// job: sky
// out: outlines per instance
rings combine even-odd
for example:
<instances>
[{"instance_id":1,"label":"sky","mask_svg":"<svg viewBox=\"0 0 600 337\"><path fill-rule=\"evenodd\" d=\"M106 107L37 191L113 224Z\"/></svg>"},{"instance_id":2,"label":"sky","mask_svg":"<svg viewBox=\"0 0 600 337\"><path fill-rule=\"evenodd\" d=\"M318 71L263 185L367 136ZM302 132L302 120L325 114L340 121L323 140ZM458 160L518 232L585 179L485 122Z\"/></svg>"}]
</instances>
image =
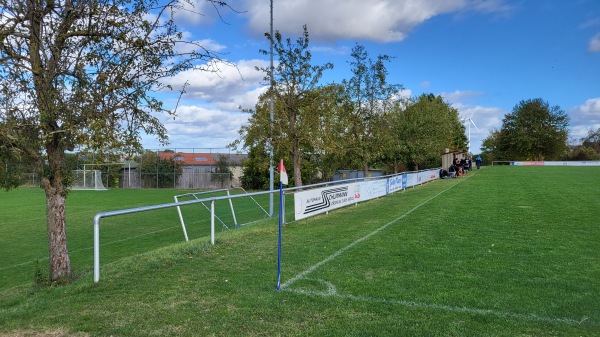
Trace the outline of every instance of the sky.
<instances>
[{"instance_id":1,"label":"sky","mask_svg":"<svg viewBox=\"0 0 600 337\"><path fill-rule=\"evenodd\" d=\"M273 26L286 38L296 39L301 36L303 24L308 26L313 65L322 65L330 61L335 67L323 74L322 85L351 78L350 65L352 48L358 44L363 45L373 60L379 55L390 55L393 59L387 65L389 83L402 85L405 97L431 93L443 96L446 102L458 109L460 117L470 124L471 153L479 153L482 140L493 130L501 127L503 118L522 100L541 98L552 106L559 106L570 118L569 143L575 144L590 131L600 129L600 0L273 0ZM177 106L177 116L162 115L158 117L168 130L170 144L165 148L176 149L195 148L219 152L239 137L238 131L250 116L239 109L253 109L260 94L265 91L264 74L254 67L269 67L269 57L261 54L259 50L269 50L269 43L264 34L270 31L270 0L229 0L231 8L211 6L203 0L190 0L194 5L176 13L175 20L188 39L202 42L205 48L219 52L220 57L235 66L220 65L218 74L194 71L184 72L169 80L174 89L173 93L162 96L167 109L175 109L179 95L178 90L187 82L184 93ZM142 144L148 149L163 149L154 137L144 136Z\"/></svg>"}]
</instances>

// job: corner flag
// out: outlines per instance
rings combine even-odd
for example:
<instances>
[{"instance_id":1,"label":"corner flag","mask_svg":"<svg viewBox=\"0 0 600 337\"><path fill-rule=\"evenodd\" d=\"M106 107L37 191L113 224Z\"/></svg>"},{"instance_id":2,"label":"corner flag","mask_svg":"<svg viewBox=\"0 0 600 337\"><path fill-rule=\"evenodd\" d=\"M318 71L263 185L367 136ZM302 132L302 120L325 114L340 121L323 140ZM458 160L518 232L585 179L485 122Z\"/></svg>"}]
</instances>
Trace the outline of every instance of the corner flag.
<instances>
[{"instance_id":1,"label":"corner flag","mask_svg":"<svg viewBox=\"0 0 600 337\"><path fill-rule=\"evenodd\" d=\"M279 171L280 175L280 182L285 185L288 185L288 176L285 168L283 163L283 159L281 159L279 165L277 169Z\"/></svg>"},{"instance_id":2,"label":"corner flag","mask_svg":"<svg viewBox=\"0 0 600 337\"><path fill-rule=\"evenodd\" d=\"M278 234L278 243L277 282L276 289L279 290L281 289L281 256L282 236L282 232L283 216L284 208L283 210L284 200L283 185L288 185L288 178L286 170L282 159L280 159L279 165L277 169L280 175L280 182L279 186L280 194L279 217Z\"/></svg>"}]
</instances>

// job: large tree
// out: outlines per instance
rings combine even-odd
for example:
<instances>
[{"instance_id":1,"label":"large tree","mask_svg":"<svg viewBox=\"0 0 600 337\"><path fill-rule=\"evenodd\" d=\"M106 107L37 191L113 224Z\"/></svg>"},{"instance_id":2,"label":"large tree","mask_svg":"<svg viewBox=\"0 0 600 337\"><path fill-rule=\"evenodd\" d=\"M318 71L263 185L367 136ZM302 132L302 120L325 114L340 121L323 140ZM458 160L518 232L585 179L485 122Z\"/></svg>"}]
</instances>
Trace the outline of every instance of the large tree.
<instances>
[{"instance_id":1,"label":"large tree","mask_svg":"<svg viewBox=\"0 0 600 337\"><path fill-rule=\"evenodd\" d=\"M551 106L540 98L535 99L522 100L514 107L512 113L506 114L500 131L496 138L496 149L495 158L501 160L549 160L562 158L567 150L568 128L569 119L567 114L558 106Z\"/></svg>"},{"instance_id":2,"label":"large tree","mask_svg":"<svg viewBox=\"0 0 600 337\"><path fill-rule=\"evenodd\" d=\"M0 155L4 162L30 162L43 169L42 185L46 195L46 208L49 249L50 280L58 280L71 274L71 266L67 246L65 208L69 177L65 169L65 153L79 147L95 150L108 149L139 149L141 133L156 135L164 143L167 139L166 131L154 114L166 111L155 92L164 89L161 80L185 70L197 68L218 56L196 43L183 41L183 35L174 22L174 13L186 4L172 0L0 0ZM10 170L0 170L0 184L9 190L18 185L15 172ZM221 1L206 0L216 7L226 5Z\"/></svg>"},{"instance_id":3,"label":"large tree","mask_svg":"<svg viewBox=\"0 0 600 337\"><path fill-rule=\"evenodd\" d=\"M465 149L467 142L464 125L460 121L457 110L444 101L442 97L431 94L425 94L410 100L405 107L397 106L395 114L390 118L393 132L398 139L396 143L398 147L392 153L397 156L408 166L417 170L426 166L438 166L441 154L445 148L460 149Z\"/></svg>"},{"instance_id":4,"label":"large tree","mask_svg":"<svg viewBox=\"0 0 600 337\"><path fill-rule=\"evenodd\" d=\"M290 158L293 171L293 179L295 186L302 186L302 163L306 154L313 151L317 143L321 138L320 130L321 114L327 112L321 108L325 99L321 92L319 82L324 71L333 67L331 63L312 65L312 55L309 48L309 33L305 25L302 36L293 41L289 38L284 39L278 31L272 36L267 33L267 38L273 43L274 53L278 59L278 64L273 68L257 68L265 73L265 80L269 81L273 78L270 89L260 97L255 109L251 111L250 123L240 130L244 147L264 146L270 142L274 148L274 152L283 157ZM274 106L274 123L270 119L270 103L272 99ZM265 50L260 50L264 55L269 53Z\"/></svg>"},{"instance_id":5,"label":"large tree","mask_svg":"<svg viewBox=\"0 0 600 337\"><path fill-rule=\"evenodd\" d=\"M374 61L364 46L356 45L353 49L351 55L353 59L350 63L352 74L351 78L342 82L345 89L345 97L348 102L345 119L347 124L346 144L346 159L356 167L363 169L366 175L371 161L379 156L384 145L379 136L381 117L393 106L399 92L403 87L399 84L388 84L388 71L386 65L393 58L387 55L378 55Z\"/></svg>"}]
</instances>

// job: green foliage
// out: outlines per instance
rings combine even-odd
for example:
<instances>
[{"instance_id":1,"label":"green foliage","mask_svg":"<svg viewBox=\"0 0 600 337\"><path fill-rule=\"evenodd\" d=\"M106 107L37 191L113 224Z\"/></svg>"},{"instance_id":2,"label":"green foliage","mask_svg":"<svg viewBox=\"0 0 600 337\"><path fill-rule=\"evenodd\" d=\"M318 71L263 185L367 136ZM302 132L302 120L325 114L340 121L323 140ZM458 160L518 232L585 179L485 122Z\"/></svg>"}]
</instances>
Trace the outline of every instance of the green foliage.
<instances>
[{"instance_id":1,"label":"green foliage","mask_svg":"<svg viewBox=\"0 0 600 337\"><path fill-rule=\"evenodd\" d=\"M243 163L243 174L240 180L243 188L249 190L269 190L269 155L263 148L256 146L250 148L248 155L248 160Z\"/></svg>"},{"instance_id":2,"label":"green foliage","mask_svg":"<svg viewBox=\"0 0 600 337\"><path fill-rule=\"evenodd\" d=\"M321 116L328 114L326 103L319 91L319 81L324 71L334 67L330 62L320 66L312 64L312 55L309 48L309 37L308 30L305 24L303 28L303 35L293 42L288 38L284 40L281 34L277 31L274 36L267 35L273 46L274 52L279 61L275 69L267 68L258 68L265 73L265 80L272 84L270 90L265 94L261 96L248 126L243 128L244 144L247 148L258 144L268 144L273 147L275 153L282 155L277 158L286 157L292 161L291 172L295 186L303 186L302 165L305 154L313 152L323 137L321 133ZM270 102L274 105L274 123L270 119ZM262 54L267 54L267 50L261 50Z\"/></svg>"},{"instance_id":3,"label":"green foliage","mask_svg":"<svg viewBox=\"0 0 600 337\"><path fill-rule=\"evenodd\" d=\"M143 182L145 187L160 188L172 188L176 186L183 170L180 163L172 157L170 158L160 158L155 151L146 151L141 157L141 163L139 168Z\"/></svg>"},{"instance_id":4,"label":"green foliage","mask_svg":"<svg viewBox=\"0 0 600 337\"><path fill-rule=\"evenodd\" d=\"M220 154L216 163L216 167L213 173L217 173L212 176L212 181L218 182L221 188L230 187L225 184L231 183L232 173L230 169L230 164L227 160L227 157Z\"/></svg>"},{"instance_id":5,"label":"green foliage","mask_svg":"<svg viewBox=\"0 0 600 337\"><path fill-rule=\"evenodd\" d=\"M99 0L95 1L45 1L39 2L3 1L0 13L0 89L0 163L16 162L33 163L36 168L44 167L41 184L47 193L49 207L54 204L59 211L48 213L48 235L57 239L49 241L52 280L56 280L70 273L65 224L64 205L55 205L63 202L68 190L69 174L65 167L65 154L77 148L87 148L93 151L113 149L132 153L141 147L141 134L155 135L162 144L167 141L167 131L156 116L161 113L174 114L172 110L164 108L156 93L164 89L172 89L163 81L183 71L195 69L212 70L199 66L218 59L215 54L194 42L184 40L172 17L181 7L175 0L159 4L153 0ZM9 189L17 186L14 170L6 167L0 170L0 186ZM222 7L226 2L207 0L217 7Z\"/></svg>"},{"instance_id":6,"label":"green foliage","mask_svg":"<svg viewBox=\"0 0 600 337\"><path fill-rule=\"evenodd\" d=\"M344 149L342 153L347 164L346 168L368 170L369 164L377 160L386 144L387 139L383 134L387 123L385 116L389 109L394 106L395 96L403 87L399 84L391 84L387 82L388 71L386 65L393 58L387 55L380 55L374 60L370 57L365 47L357 44L353 49L351 55L353 59L350 63L353 76L348 80L342 82L344 89L344 109L340 109L341 117L346 122L346 133L344 139Z\"/></svg>"},{"instance_id":7,"label":"green foliage","mask_svg":"<svg viewBox=\"0 0 600 337\"><path fill-rule=\"evenodd\" d=\"M600 160L600 155L593 147L585 146L587 145L584 145L580 146L571 153L569 157L570 160L581 161L593 161Z\"/></svg>"},{"instance_id":8,"label":"green foliage","mask_svg":"<svg viewBox=\"0 0 600 337\"><path fill-rule=\"evenodd\" d=\"M33 285L35 289L38 289L46 287L50 284L50 281L47 275L47 273L43 272L38 260L36 259L34 263L34 280Z\"/></svg>"},{"instance_id":9,"label":"green foliage","mask_svg":"<svg viewBox=\"0 0 600 337\"><path fill-rule=\"evenodd\" d=\"M596 153L600 154L600 128L599 128L595 131L591 130L588 132L588 136L584 137L582 140L582 146L592 148Z\"/></svg>"},{"instance_id":10,"label":"green foliage","mask_svg":"<svg viewBox=\"0 0 600 337\"><path fill-rule=\"evenodd\" d=\"M459 119L458 111L445 102L441 96L428 95L424 94L405 103L406 107L397 104L389 116L389 125L392 142L386 153L388 159L398 159L414 170L439 166L440 156L446 148L457 149L465 149L467 140L465 134L465 129Z\"/></svg>"},{"instance_id":11,"label":"green foliage","mask_svg":"<svg viewBox=\"0 0 600 337\"><path fill-rule=\"evenodd\" d=\"M506 115L501 128L497 134L493 136L493 154L496 160L557 160L563 158L567 151L568 126L569 120L568 115L558 106L551 106L540 98L535 99L523 100L514 107L512 113Z\"/></svg>"}]
</instances>

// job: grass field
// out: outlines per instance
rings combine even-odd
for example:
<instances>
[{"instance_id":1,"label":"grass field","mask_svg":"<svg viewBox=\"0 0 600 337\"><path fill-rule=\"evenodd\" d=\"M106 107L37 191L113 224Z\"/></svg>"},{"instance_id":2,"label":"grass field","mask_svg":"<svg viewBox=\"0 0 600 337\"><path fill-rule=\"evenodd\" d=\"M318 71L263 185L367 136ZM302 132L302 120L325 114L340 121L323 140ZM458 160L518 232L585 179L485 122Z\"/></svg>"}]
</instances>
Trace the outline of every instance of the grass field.
<instances>
[{"instance_id":1,"label":"grass field","mask_svg":"<svg viewBox=\"0 0 600 337\"><path fill-rule=\"evenodd\" d=\"M47 242L44 192L37 188L24 188L8 192L0 191L0 203L2 207L0 218L0 290L32 282L36 261L45 274L48 269L48 246ZM93 264L93 216L100 212L174 202L173 196L191 192L178 190L137 190L116 189L107 191L70 191L67 200L67 229L68 245L73 268L79 272L89 271ZM101 247L103 264L125 257L167 246L185 239L175 207L146 213L103 219L101 226ZM181 210L186 222L186 228L190 239L204 237L210 234L210 212L201 204L182 206ZM234 200L237 222L242 224L264 219L267 215L251 200L245 198ZM217 201L215 207L219 218L225 225L217 221L216 232L235 227L228 201ZM268 210L268 196L258 196L254 198ZM225 192L202 194L201 198L224 196ZM180 198L180 201L191 200L194 198Z\"/></svg>"},{"instance_id":2,"label":"grass field","mask_svg":"<svg viewBox=\"0 0 600 337\"><path fill-rule=\"evenodd\" d=\"M283 238L282 291L275 291L277 220L271 218L235 230L219 232L216 246L208 246L206 236L181 244L182 234L173 209L170 214L133 217L125 222L138 229L129 234L117 230L123 223L103 224L103 240L109 242L132 238L103 247L102 279L98 285L91 282L91 219L100 206L107 210L172 201L173 191L115 191L82 193L69 195L69 241L73 262L82 277L72 285L41 289L22 284L33 280L33 266L28 260L44 257L43 193L31 189L0 195L1 204L18 201L0 214L0 281L0 335L68 334L76 336L274 336L599 336L600 332L600 231L599 225L600 169L589 167L494 167L481 170L465 178L442 180L362 204L286 225ZM20 219L19 212L39 221L36 226ZM176 219L171 225L157 224L167 217ZM8 287L4 282L21 278ZM11 266L25 262L23 269ZM121 239L109 236L118 231Z\"/></svg>"}]
</instances>

